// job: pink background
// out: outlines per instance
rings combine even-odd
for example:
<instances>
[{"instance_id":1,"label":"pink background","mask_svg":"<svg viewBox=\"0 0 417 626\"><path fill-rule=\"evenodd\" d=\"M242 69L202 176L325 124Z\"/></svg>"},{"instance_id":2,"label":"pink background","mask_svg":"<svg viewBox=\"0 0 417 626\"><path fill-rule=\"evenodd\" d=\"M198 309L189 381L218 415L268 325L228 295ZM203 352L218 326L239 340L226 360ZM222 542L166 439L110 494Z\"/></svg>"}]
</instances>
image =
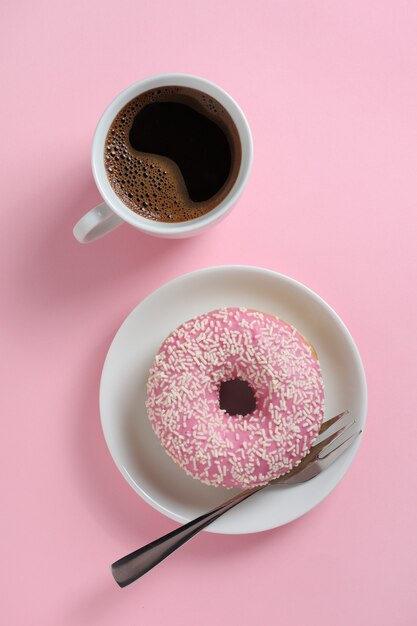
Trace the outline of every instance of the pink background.
<instances>
[{"instance_id":1,"label":"pink background","mask_svg":"<svg viewBox=\"0 0 417 626\"><path fill-rule=\"evenodd\" d=\"M417 3L401 1L175 1L121 0L15 2L4 0L1 9L2 94L0 99L3 149L1 224L1 451L2 511L0 517L2 548L0 622L7 625L162 624L277 624L410 626L417 624L416 564L417 536L416 408L416 343L412 336L416 320L417 142ZM143 502L118 473L105 446L99 422L98 391L101 368L112 336L130 310L147 294L176 275L206 266L229 263L255 264L277 270L304 282L327 300L345 320L363 355L369 386L368 426L360 452L344 480L325 502L303 518L281 529L248 536L201 535L133 586L120 590L107 569L113 560L176 526ZM125 225L99 242L83 247L72 238L72 226L81 215L100 201L90 170L90 143L97 119L112 97L135 80L163 71L193 72L219 83L237 99L251 122L256 155L251 179L236 209L222 224L194 240L166 241L148 237Z\"/></svg>"}]
</instances>

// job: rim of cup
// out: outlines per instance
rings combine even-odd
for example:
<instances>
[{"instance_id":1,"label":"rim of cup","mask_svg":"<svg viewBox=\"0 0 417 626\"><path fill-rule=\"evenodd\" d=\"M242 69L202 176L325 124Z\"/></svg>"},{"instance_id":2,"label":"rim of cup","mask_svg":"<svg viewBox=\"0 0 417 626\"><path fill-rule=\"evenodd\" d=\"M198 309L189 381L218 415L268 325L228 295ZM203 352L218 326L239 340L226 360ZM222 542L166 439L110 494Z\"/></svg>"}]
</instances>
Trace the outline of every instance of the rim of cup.
<instances>
[{"instance_id":1,"label":"rim of cup","mask_svg":"<svg viewBox=\"0 0 417 626\"><path fill-rule=\"evenodd\" d=\"M97 125L94 135L92 149L92 170L96 184L103 199L110 208L125 221L147 233L164 234L185 233L204 228L227 214L237 200L243 190L251 169L253 154L253 144L250 128L244 113L232 97L219 86L204 78L188 74L171 73L155 75L136 82L120 93L112 100L103 113ZM179 86L197 89L216 99L229 113L233 120L238 131L242 149L242 158L237 178L231 190L221 203L205 215L183 222L170 223L154 221L136 214L123 203L111 186L106 173L104 162L105 141L109 129L118 112L131 100L145 91L162 86Z\"/></svg>"}]
</instances>

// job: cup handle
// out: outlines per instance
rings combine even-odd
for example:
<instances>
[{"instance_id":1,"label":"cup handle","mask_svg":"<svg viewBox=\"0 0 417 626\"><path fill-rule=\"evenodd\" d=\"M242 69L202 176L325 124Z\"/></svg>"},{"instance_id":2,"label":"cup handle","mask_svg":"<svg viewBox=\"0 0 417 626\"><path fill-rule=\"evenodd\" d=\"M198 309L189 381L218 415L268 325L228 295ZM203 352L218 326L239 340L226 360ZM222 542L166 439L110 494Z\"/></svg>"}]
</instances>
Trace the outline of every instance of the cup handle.
<instances>
[{"instance_id":1,"label":"cup handle","mask_svg":"<svg viewBox=\"0 0 417 626\"><path fill-rule=\"evenodd\" d=\"M91 210L78 221L73 230L73 233L76 239L81 243L88 243L100 238L116 228L124 221L117 215L104 203L102 203Z\"/></svg>"}]
</instances>

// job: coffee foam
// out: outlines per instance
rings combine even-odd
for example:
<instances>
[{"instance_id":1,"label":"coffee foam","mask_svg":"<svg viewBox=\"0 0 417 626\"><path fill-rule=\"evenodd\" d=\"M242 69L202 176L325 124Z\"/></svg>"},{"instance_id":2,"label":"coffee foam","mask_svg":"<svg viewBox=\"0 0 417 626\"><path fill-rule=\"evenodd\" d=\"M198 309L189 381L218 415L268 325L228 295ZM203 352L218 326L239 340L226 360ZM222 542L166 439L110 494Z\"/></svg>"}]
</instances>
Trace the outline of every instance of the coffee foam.
<instances>
[{"instance_id":1,"label":"coffee foam","mask_svg":"<svg viewBox=\"0 0 417 626\"><path fill-rule=\"evenodd\" d=\"M106 138L104 157L106 172L112 188L125 205L139 215L156 221L167 222L182 222L202 216L217 206L227 195L233 186L239 170L241 158L241 147L238 132L230 115L217 100L197 90L179 87L162 87L144 93L130 101L118 114L111 125ZM184 101L215 122L225 133L229 143L232 155L232 164L229 176L222 188L212 197L202 202L193 202L189 196L181 171L175 162L164 156L142 152L133 149L129 141L129 131L137 114L148 104L163 101Z\"/></svg>"}]
</instances>

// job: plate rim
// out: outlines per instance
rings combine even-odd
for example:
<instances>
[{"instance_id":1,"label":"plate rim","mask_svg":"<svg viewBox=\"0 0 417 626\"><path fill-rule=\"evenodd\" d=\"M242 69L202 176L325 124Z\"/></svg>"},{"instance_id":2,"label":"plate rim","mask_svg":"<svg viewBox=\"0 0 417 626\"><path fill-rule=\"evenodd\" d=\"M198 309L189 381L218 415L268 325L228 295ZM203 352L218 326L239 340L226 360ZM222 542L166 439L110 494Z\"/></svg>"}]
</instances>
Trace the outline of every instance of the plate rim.
<instances>
[{"instance_id":1,"label":"plate rim","mask_svg":"<svg viewBox=\"0 0 417 626\"><path fill-rule=\"evenodd\" d=\"M359 375L363 400L361 406L363 413L362 436L358 439L355 452L349 464L330 490L312 504L307 507L301 515L293 516L283 523L266 525L256 530L224 530L212 525L204 529L207 532L218 534L252 534L258 532L264 532L287 524L303 516L321 503L338 485L348 472L356 456L362 441L366 424L368 401L368 395L366 375L362 359L358 348L348 328L336 311L317 293L307 286L296 279L271 269L260 266L241 264L224 264L205 267L181 274L163 283L158 287L150 292L134 306L120 324L108 348L103 365L100 379L99 394L99 405L100 421L104 438L111 457L117 468L136 494L158 511L174 521L181 524L187 523L189 519L168 509L155 500L149 493L132 478L126 468L121 464L113 452L111 443L105 428L103 414L104 396L104 379L110 366L111 354L120 334L130 318L134 316L137 310L166 288L175 286L175 284L202 274L217 272L231 271L261 273L289 284L305 292L329 311L349 342L354 354L355 360Z\"/></svg>"}]
</instances>

